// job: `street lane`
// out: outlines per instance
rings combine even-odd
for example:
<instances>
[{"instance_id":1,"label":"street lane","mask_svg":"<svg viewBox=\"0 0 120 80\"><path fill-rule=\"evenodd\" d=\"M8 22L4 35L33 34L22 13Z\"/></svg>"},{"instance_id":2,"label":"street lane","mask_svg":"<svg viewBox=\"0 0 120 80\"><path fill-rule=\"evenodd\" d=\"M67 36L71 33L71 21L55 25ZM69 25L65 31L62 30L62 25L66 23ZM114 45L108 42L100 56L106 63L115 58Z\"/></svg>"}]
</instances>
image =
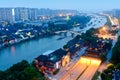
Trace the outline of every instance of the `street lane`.
<instances>
[{"instance_id":1,"label":"street lane","mask_svg":"<svg viewBox=\"0 0 120 80\"><path fill-rule=\"evenodd\" d=\"M81 62L80 62L78 66L76 66L76 68L69 73L68 74L63 80L76 80L76 79L79 75L80 74L82 73L87 66L85 65L87 64L85 64Z\"/></svg>"},{"instance_id":2,"label":"street lane","mask_svg":"<svg viewBox=\"0 0 120 80\"><path fill-rule=\"evenodd\" d=\"M69 69L59 80L67 80L70 73L76 69L77 69L80 63L81 63L79 59L75 64L76 65L71 66L73 67Z\"/></svg>"},{"instance_id":3,"label":"street lane","mask_svg":"<svg viewBox=\"0 0 120 80\"><path fill-rule=\"evenodd\" d=\"M92 78L97 70L101 62L101 60L93 59L91 59L91 62L89 66L81 76L78 80L92 80Z\"/></svg>"},{"instance_id":4,"label":"street lane","mask_svg":"<svg viewBox=\"0 0 120 80\"><path fill-rule=\"evenodd\" d=\"M76 53L80 56L76 57L74 57L68 65L60 69L59 73L53 77L53 80L60 80L60 78L66 74L74 65L75 67L75 65L78 61L80 58L83 53L84 55L84 53L86 49L86 47L82 47L84 48L80 48L82 49L80 50ZM79 69L79 68L78 67L78 69Z\"/></svg>"},{"instance_id":5,"label":"street lane","mask_svg":"<svg viewBox=\"0 0 120 80\"><path fill-rule=\"evenodd\" d=\"M101 60L89 57L81 57L76 64L76 65L73 66L73 68L67 71L66 74L65 74L59 79L62 80L76 80L79 75L81 75L79 79L80 80L91 80L98 68L101 62ZM85 71L83 74L84 69ZM88 65L88 69L87 67Z\"/></svg>"}]
</instances>

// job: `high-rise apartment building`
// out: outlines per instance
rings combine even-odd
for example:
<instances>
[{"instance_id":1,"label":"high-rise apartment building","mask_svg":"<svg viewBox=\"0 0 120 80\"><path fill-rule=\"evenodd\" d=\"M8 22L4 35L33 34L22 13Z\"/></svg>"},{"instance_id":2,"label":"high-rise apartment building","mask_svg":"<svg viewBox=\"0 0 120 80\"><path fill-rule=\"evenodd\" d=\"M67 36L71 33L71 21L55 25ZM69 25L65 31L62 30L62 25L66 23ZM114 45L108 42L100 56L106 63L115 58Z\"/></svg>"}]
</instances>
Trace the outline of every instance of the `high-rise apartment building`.
<instances>
[{"instance_id":1,"label":"high-rise apartment building","mask_svg":"<svg viewBox=\"0 0 120 80\"><path fill-rule=\"evenodd\" d=\"M29 11L29 20L37 20L38 15L38 11L40 11L36 8L30 8Z\"/></svg>"},{"instance_id":2,"label":"high-rise apartment building","mask_svg":"<svg viewBox=\"0 0 120 80\"><path fill-rule=\"evenodd\" d=\"M33 20L31 21L37 20L39 16L51 16L61 14L68 14L69 13L74 14L79 13L75 10L54 10L47 8L48 9L42 8L41 9L35 8L29 8L21 7L18 7L14 8L0 8L0 21L7 21L11 22L16 21L20 21Z\"/></svg>"},{"instance_id":3,"label":"high-rise apartment building","mask_svg":"<svg viewBox=\"0 0 120 80\"><path fill-rule=\"evenodd\" d=\"M14 9L15 17L15 21L21 21L19 20L23 21L28 20L29 16L28 17L29 13L29 9L27 8L16 8Z\"/></svg>"},{"instance_id":4,"label":"high-rise apartment building","mask_svg":"<svg viewBox=\"0 0 120 80\"><path fill-rule=\"evenodd\" d=\"M14 13L12 8L0 8L0 21L4 21L13 22L14 20L13 21L14 17Z\"/></svg>"},{"instance_id":5,"label":"high-rise apartment building","mask_svg":"<svg viewBox=\"0 0 120 80\"><path fill-rule=\"evenodd\" d=\"M120 20L120 9L117 9L113 10L113 16L118 17Z\"/></svg>"}]
</instances>

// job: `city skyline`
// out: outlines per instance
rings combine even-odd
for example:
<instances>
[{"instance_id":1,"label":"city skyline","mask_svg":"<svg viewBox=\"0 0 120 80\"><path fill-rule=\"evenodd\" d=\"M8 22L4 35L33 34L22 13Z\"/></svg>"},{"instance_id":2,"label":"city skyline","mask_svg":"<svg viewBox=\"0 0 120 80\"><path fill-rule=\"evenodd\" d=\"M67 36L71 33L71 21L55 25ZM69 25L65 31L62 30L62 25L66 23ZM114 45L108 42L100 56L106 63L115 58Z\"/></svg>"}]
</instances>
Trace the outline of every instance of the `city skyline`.
<instances>
[{"instance_id":1,"label":"city skyline","mask_svg":"<svg viewBox=\"0 0 120 80\"><path fill-rule=\"evenodd\" d=\"M0 7L21 7L36 8L43 8L58 9L75 9L81 11L81 10L84 11L96 11L94 10L98 11L105 10L118 9L120 8L120 4L119 6L120 1L118 0L114 1L116 0L107 1L109 0L104 1L106 0L95 1L97 0L91 0L91 2L87 1L89 0L79 1L81 0L71 1L67 0L63 1L64 0L57 1L53 0L49 0L46 2L47 1L37 0L30 0L22 1L24 0L19 1L15 0L11 0L7 1L4 0L0 1Z\"/></svg>"}]
</instances>

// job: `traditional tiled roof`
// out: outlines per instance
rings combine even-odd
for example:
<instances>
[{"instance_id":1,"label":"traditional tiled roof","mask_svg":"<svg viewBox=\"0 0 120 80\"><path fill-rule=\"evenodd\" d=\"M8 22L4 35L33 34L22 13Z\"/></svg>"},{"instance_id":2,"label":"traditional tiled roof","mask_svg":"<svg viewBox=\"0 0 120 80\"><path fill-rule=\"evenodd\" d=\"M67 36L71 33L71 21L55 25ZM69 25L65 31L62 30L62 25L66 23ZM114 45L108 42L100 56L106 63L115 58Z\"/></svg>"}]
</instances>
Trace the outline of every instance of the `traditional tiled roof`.
<instances>
[{"instance_id":1,"label":"traditional tiled roof","mask_svg":"<svg viewBox=\"0 0 120 80\"><path fill-rule=\"evenodd\" d=\"M54 63L61 60L63 56L67 54L69 52L62 50L61 48L57 50L48 55L49 56L49 60L53 61Z\"/></svg>"},{"instance_id":2,"label":"traditional tiled roof","mask_svg":"<svg viewBox=\"0 0 120 80\"><path fill-rule=\"evenodd\" d=\"M61 48L47 55L41 55L35 59L39 60L37 61L43 61L44 63L44 61L48 62L52 62L55 63L61 60L63 56L67 54L69 52L62 50Z\"/></svg>"},{"instance_id":3,"label":"traditional tiled roof","mask_svg":"<svg viewBox=\"0 0 120 80\"><path fill-rule=\"evenodd\" d=\"M48 56L44 55L41 55L36 58L38 61L47 61L48 60Z\"/></svg>"},{"instance_id":4,"label":"traditional tiled roof","mask_svg":"<svg viewBox=\"0 0 120 80\"><path fill-rule=\"evenodd\" d=\"M80 49L80 46L76 47L75 45L73 46L69 49L69 52L74 53Z\"/></svg>"}]
</instances>

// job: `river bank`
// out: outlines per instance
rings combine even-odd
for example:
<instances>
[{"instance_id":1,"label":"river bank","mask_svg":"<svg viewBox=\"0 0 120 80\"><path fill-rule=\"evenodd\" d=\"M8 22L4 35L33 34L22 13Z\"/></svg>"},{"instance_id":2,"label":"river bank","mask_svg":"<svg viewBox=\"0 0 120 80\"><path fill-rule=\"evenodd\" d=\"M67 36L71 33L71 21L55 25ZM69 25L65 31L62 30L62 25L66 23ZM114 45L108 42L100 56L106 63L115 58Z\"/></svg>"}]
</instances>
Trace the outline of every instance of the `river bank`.
<instances>
[{"instance_id":1,"label":"river bank","mask_svg":"<svg viewBox=\"0 0 120 80\"><path fill-rule=\"evenodd\" d=\"M1 60L0 66L0 70L5 70L11 66L12 65L16 63L21 61L22 60L26 60L30 62L34 60L33 59L49 50L53 50L53 51L58 49L62 47L70 40L73 38L69 36L63 39L58 40L56 40L62 36L58 35L55 35L53 36L48 37L32 40L23 42L19 44L7 47L7 48L0 50L0 62ZM101 16L95 23L97 25L93 26L94 24L89 27L90 26L85 27L87 28L81 29L78 27L72 29L72 30L77 31L82 31L80 32L90 29L91 27L95 27L96 28L102 26L106 23L106 18L102 17ZM95 15L95 19L94 17L90 22L92 21L93 22L97 19ZM102 18L102 20L100 23L97 21L101 20L101 18Z\"/></svg>"}]
</instances>

